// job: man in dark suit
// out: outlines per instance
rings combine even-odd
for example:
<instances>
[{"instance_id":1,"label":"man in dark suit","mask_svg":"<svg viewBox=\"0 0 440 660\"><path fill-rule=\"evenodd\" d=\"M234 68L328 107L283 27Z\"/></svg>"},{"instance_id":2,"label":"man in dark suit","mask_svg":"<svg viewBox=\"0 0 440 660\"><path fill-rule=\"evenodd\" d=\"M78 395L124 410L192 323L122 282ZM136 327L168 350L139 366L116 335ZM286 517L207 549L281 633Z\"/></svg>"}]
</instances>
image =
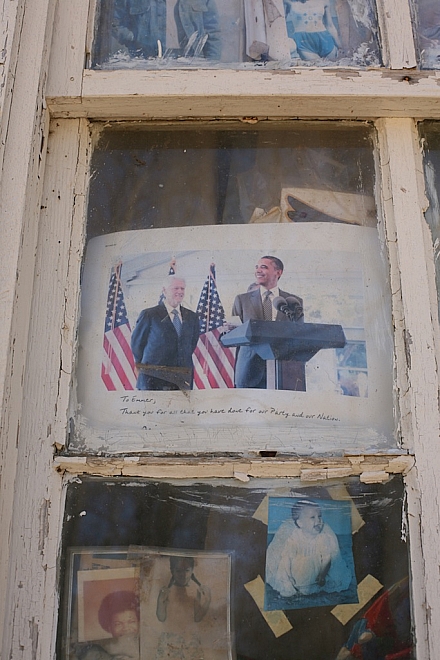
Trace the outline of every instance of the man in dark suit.
<instances>
[{"instance_id":1,"label":"man in dark suit","mask_svg":"<svg viewBox=\"0 0 440 660\"><path fill-rule=\"evenodd\" d=\"M192 385L193 372L192 355L199 337L199 319L197 314L181 306L185 293L185 280L175 275L171 275L167 279L163 289L163 301L154 307L146 309L141 312L132 334L131 345L134 358L136 363L142 365L138 370L137 389L144 390L165 390L190 389Z\"/></svg>"},{"instance_id":2,"label":"man in dark suit","mask_svg":"<svg viewBox=\"0 0 440 660\"><path fill-rule=\"evenodd\" d=\"M261 320L281 322L291 322L290 318L285 314L275 309L272 303L275 297L289 298L294 322L304 322L302 299L294 295L279 289L278 282L283 272L284 268L282 261L276 257L268 255L261 258L257 263L255 275L258 287L254 290L238 295L235 299L232 312L232 316L239 316L242 322L253 320ZM266 388L266 361L259 357L251 346L241 346L237 352L235 368L235 388ZM298 375L296 379L299 384L291 389L304 389L304 385L298 381L304 381L303 374L305 368L297 363L292 363L297 366Z\"/></svg>"}]
</instances>

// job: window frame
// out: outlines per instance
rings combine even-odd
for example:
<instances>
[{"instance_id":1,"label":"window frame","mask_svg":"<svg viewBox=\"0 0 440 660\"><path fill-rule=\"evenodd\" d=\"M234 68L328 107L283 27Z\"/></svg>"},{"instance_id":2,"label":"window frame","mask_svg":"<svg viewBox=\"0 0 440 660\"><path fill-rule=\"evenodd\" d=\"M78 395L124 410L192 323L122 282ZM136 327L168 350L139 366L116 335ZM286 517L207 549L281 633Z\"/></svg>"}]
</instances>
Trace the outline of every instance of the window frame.
<instances>
[{"instance_id":1,"label":"window frame","mask_svg":"<svg viewBox=\"0 0 440 660\"><path fill-rule=\"evenodd\" d=\"M388 472L405 474L416 648L419 660L433 658L440 643L440 518L436 481L440 458L436 449L439 422L437 357L440 343L432 243L423 212L427 204L424 190L422 156L415 120L440 118L440 72L406 71L416 64L409 5L398 0L380 0L378 7L387 68L375 70L300 69L279 73L263 71L84 71L91 22L88 0L69 3L41 0L33 4L21 1L9 29L13 47L4 73L8 91L2 99L3 171L1 183L2 219L9 216L0 247L5 266L4 323L1 346L3 497L0 513L7 532L0 541L0 578L6 595L0 607L3 657L54 658L57 611L58 556L65 488L70 479L87 474L188 478L226 476L231 478L300 476L305 482L360 473L363 480L384 480ZM402 447L394 456L359 456L336 459L258 459L251 461L223 457L158 459L53 456L65 443L79 308L80 276L87 202L87 180L92 143L87 120L217 120L222 119L248 121L259 119L373 119L377 130L381 196L390 264L395 342L396 403Z\"/></svg>"}]
</instances>

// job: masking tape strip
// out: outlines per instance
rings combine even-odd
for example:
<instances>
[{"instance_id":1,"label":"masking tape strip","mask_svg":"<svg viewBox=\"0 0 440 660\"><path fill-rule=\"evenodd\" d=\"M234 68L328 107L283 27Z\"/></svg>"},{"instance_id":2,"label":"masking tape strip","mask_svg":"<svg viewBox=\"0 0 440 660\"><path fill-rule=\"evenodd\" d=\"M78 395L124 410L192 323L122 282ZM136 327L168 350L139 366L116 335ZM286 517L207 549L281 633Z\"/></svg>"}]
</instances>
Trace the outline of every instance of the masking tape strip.
<instances>
[{"instance_id":1,"label":"masking tape strip","mask_svg":"<svg viewBox=\"0 0 440 660\"><path fill-rule=\"evenodd\" d=\"M336 606L331 612L344 626L382 589L383 585L375 578L371 575L367 575L358 585L358 593L359 603L355 604L345 604Z\"/></svg>"},{"instance_id":2,"label":"masking tape strip","mask_svg":"<svg viewBox=\"0 0 440 660\"><path fill-rule=\"evenodd\" d=\"M355 534L365 523L360 514L353 500L349 494L346 488L343 484L331 486L327 489L331 498L335 500L350 501L351 503L351 514L352 534Z\"/></svg>"},{"instance_id":3,"label":"masking tape strip","mask_svg":"<svg viewBox=\"0 0 440 660\"><path fill-rule=\"evenodd\" d=\"M85 570L96 569L100 569L123 568L133 566L128 559L125 563L120 560L122 559L96 558L91 555L87 555L80 558L81 565L81 569Z\"/></svg>"},{"instance_id":4,"label":"masking tape strip","mask_svg":"<svg viewBox=\"0 0 440 660\"><path fill-rule=\"evenodd\" d=\"M257 520L261 521L263 524L268 525L269 505L269 495L266 495L257 508L254 513L252 517ZM295 493L291 487L285 487L281 488L277 488L271 492L270 497L274 498L279 497L305 497L300 493Z\"/></svg>"},{"instance_id":5,"label":"masking tape strip","mask_svg":"<svg viewBox=\"0 0 440 660\"><path fill-rule=\"evenodd\" d=\"M268 525L269 501L269 497L270 496L266 495L257 508L254 513L252 517L262 522L263 524Z\"/></svg>"},{"instance_id":6,"label":"masking tape strip","mask_svg":"<svg viewBox=\"0 0 440 660\"><path fill-rule=\"evenodd\" d=\"M292 626L283 611L279 610L269 611L264 611L264 582L260 575L255 579L243 585L255 602L267 624L268 624L273 633L277 638L292 630Z\"/></svg>"}]
</instances>

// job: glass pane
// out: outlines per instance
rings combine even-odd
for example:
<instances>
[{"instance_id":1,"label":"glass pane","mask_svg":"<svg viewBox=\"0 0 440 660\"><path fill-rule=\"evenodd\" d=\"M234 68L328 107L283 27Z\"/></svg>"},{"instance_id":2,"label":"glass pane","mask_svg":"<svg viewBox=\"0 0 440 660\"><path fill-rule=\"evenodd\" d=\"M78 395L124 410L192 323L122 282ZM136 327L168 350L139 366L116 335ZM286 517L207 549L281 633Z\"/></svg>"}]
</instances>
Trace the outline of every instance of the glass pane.
<instances>
[{"instance_id":1,"label":"glass pane","mask_svg":"<svg viewBox=\"0 0 440 660\"><path fill-rule=\"evenodd\" d=\"M412 657L407 546L401 535L403 491L402 479L396 476L383 484L361 484L357 478L306 487L296 479L270 480L239 485L222 481L199 483L84 479L68 486L64 525L62 570L65 580L57 657L61 660L107 660L111 658L205 660L291 660L366 657L373 659Z\"/></svg>"},{"instance_id":2,"label":"glass pane","mask_svg":"<svg viewBox=\"0 0 440 660\"><path fill-rule=\"evenodd\" d=\"M124 0L103 0L97 3L96 30L92 67L108 69L127 68L155 69L196 67L233 68L286 68L299 65L344 66L377 66L381 63L378 46L376 12L374 0L220 0Z\"/></svg>"},{"instance_id":3,"label":"glass pane","mask_svg":"<svg viewBox=\"0 0 440 660\"><path fill-rule=\"evenodd\" d=\"M301 452L381 451L394 447L392 405L392 331L387 261L381 241L375 201L373 134L367 125L316 123L263 124L261 128L224 127L135 129L125 126L103 130L93 156L89 201L88 240L83 276L75 427L70 442L71 450L106 451L251 451L264 449Z\"/></svg>"},{"instance_id":4,"label":"glass pane","mask_svg":"<svg viewBox=\"0 0 440 660\"><path fill-rule=\"evenodd\" d=\"M137 229L235 224L333 222L374 227L377 223L374 187L373 135L369 127L341 124L304 122L273 126L262 123L262 127L247 129L233 124L217 129L207 125L200 128L157 126L151 129L122 126L103 130L93 153L87 233L88 238L117 231Z\"/></svg>"},{"instance_id":5,"label":"glass pane","mask_svg":"<svg viewBox=\"0 0 440 660\"><path fill-rule=\"evenodd\" d=\"M434 253L434 261L436 272L437 291L440 292L440 263L439 259L440 241L440 208L439 204L440 186L440 124L437 122L424 122L421 126L421 135L423 140L424 150L424 162L426 191L429 202L429 206L425 213L425 217L430 228L432 237ZM440 296L439 298L439 307L440 305Z\"/></svg>"},{"instance_id":6,"label":"glass pane","mask_svg":"<svg viewBox=\"0 0 440 660\"><path fill-rule=\"evenodd\" d=\"M422 68L433 69L440 68L440 5L438 0L415 0L414 12L416 17L416 22L421 64Z\"/></svg>"}]
</instances>

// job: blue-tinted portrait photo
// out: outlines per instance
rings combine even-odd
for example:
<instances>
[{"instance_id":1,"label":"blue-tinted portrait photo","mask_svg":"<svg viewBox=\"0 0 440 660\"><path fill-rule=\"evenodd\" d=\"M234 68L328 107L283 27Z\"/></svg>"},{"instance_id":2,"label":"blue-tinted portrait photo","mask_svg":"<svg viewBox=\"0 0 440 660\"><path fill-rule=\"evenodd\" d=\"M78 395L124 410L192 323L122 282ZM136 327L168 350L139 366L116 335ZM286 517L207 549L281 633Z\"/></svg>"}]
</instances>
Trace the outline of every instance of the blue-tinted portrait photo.
<instances>
[{"instance_id":1,"label":"blue-tinted portrait photo","mask_svg":"<svg viewBox=\"0 0 440 660\"><path fill-rule=\"evenodd\" d=\"M265 610L284 610L352 603L358 603L357 587L352 550L351 507L350 502L330 500L311 499L304 497L269 497L268 542L266 561L265 594Z\"/></svg>"}]
</instances>

